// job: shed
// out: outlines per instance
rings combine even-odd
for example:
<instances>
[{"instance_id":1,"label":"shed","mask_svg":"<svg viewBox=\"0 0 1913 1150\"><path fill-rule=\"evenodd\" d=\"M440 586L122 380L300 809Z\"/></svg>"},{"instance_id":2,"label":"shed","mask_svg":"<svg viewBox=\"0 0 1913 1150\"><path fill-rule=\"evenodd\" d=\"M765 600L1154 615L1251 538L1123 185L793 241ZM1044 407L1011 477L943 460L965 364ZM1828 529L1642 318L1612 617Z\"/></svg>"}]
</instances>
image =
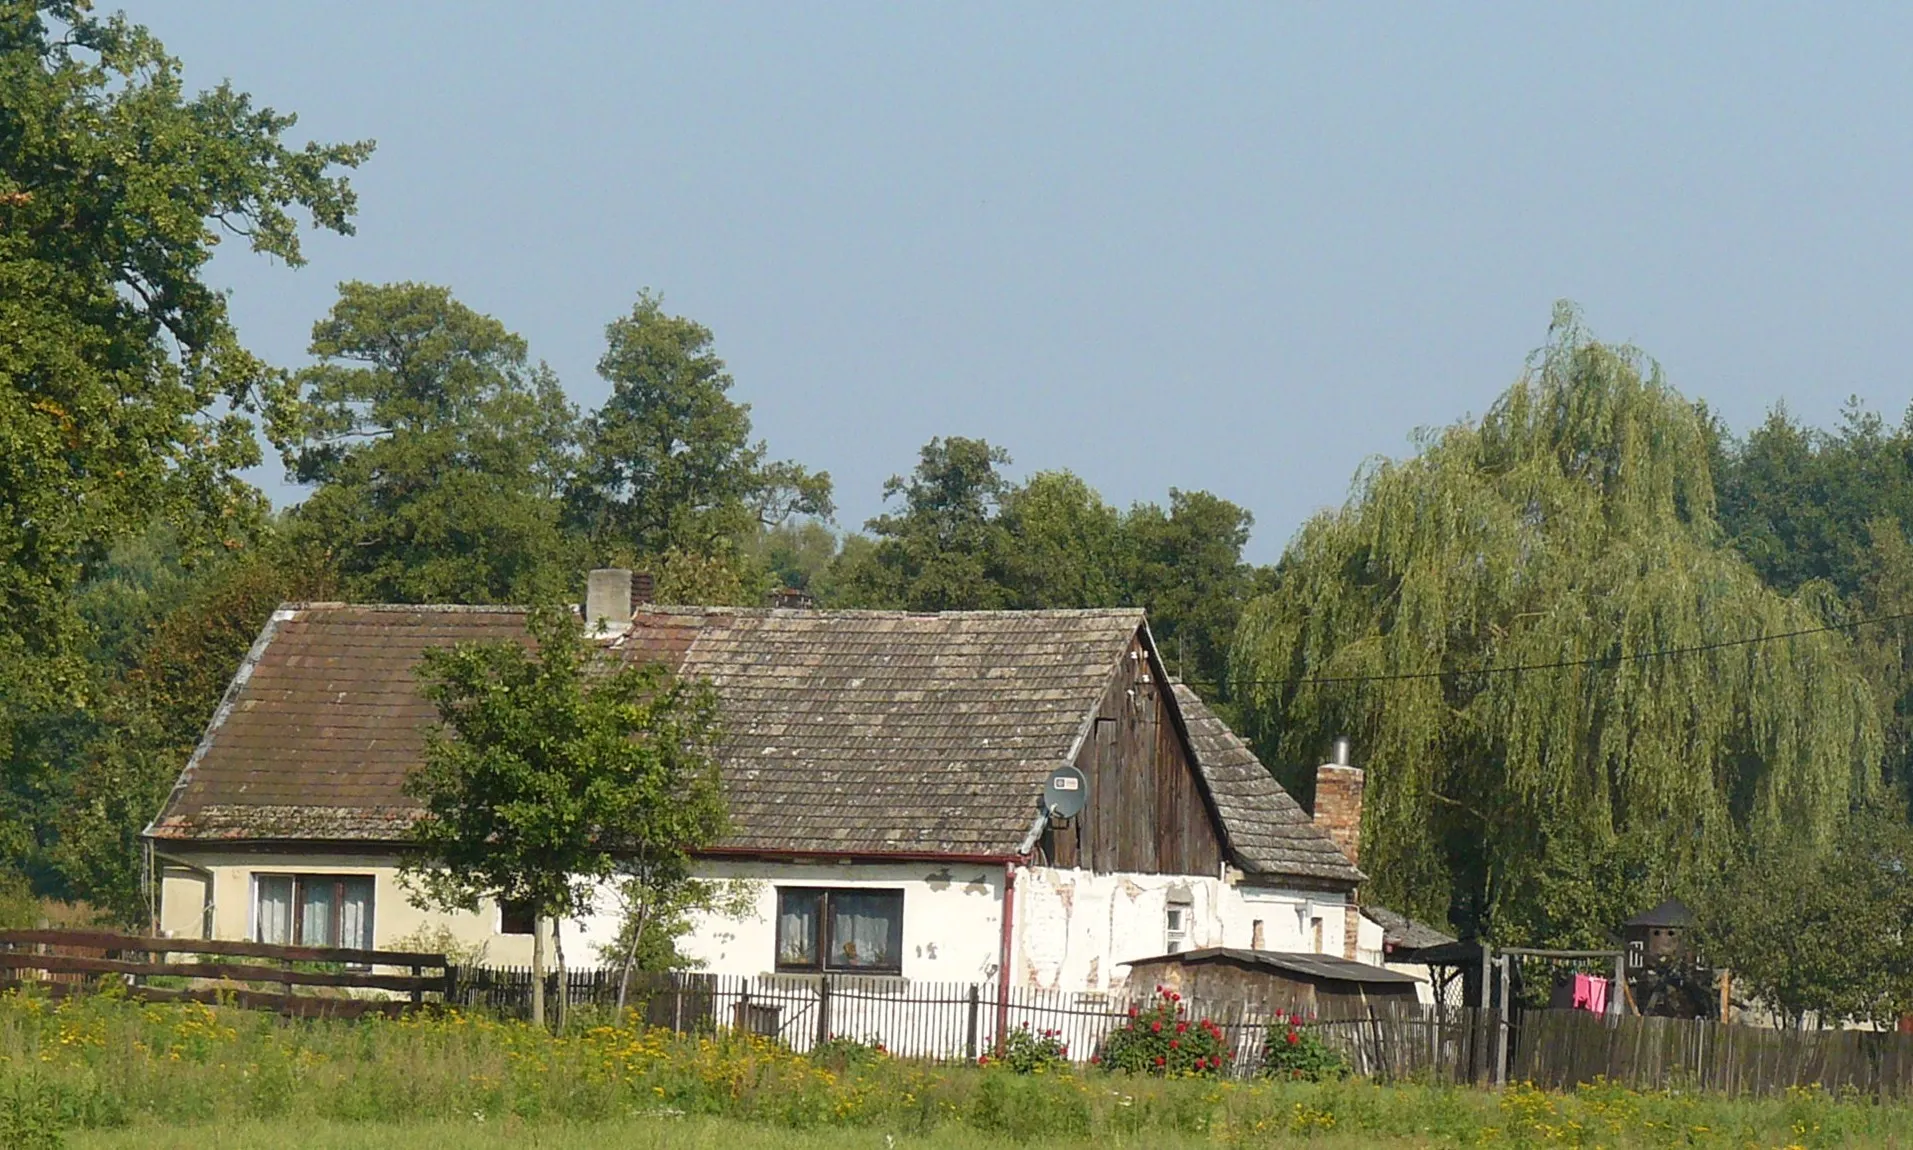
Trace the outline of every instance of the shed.
<instances>
[{"instance_id":1,"label":"shed","mask_svg":"<svg viewBox=\"0 0 1913 1150\"><path fill-rule=\"evenodd\" d=\"M1161 985L1194 1000L1219 1003L1247 1003L1254 1007L1295 1012L1312 1017L1333 1017L1363 1012L1378 1002L1417 1003L1416 979L1406 974L1328 954L1276 952L1229 948L1204 948L1128 962L1131 985Z\"/></svg>"},{"instance_id":2,"label":"shed","mask_svg":"<svg viewBox=\"0 0 1913 1150\"><path fill-rule=\"evenodd\" d=\"M1631 918L1623 925L1622 933L1630 970L1637 970L1670 962L1692 958L1692 932L1696 919L1690 909L1678 899L1670 898L1650 910Z\"/></svg>"}]
</instances>

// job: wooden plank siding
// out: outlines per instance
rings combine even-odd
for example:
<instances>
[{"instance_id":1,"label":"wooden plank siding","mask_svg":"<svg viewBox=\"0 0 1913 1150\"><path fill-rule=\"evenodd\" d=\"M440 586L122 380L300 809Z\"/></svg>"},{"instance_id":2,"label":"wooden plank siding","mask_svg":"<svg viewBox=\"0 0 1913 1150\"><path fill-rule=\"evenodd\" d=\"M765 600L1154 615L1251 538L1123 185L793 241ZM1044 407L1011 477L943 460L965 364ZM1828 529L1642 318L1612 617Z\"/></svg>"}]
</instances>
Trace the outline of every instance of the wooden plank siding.
<instances>
[{"instance_id":1,"label":"wooden plank siding","mask_svg":"<svg viewBox=\"0 0 1913 1150\"><path fill-rule=\"evenodd\" d=\"M1138 635L1113 673L1075 762L1090 784L1087 809L1064 827L1052 827L1041 839L1038 858L1042 864L1107 872L1218 875L1223 856L1218 823L1166 698L1170 688Z\"/></svg>"}]
</instances>

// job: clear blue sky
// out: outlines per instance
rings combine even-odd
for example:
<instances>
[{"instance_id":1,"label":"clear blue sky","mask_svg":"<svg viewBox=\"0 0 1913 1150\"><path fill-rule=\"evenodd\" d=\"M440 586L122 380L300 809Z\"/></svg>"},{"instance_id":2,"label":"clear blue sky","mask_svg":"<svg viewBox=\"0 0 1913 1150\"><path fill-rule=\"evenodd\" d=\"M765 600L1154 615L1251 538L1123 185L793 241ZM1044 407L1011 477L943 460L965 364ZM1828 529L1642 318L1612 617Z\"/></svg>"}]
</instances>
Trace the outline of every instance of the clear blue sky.
<instances>
[{"instance_id":1,"label":"clear blue sky","mask_svg":"<svg viewBox=\"0 0 1913 1150\"><path fill-rule=\"evenodd\" d=\"M301 364L308 330L342 279L437 281L526 336L582 406L598 402L602 329L646 285L711 328L773 453L832 471L848 527L878 511L881 485L932 435L980 435L1009 449L1018 470L1072 468L1118 504L1206 487L1254 510L1253 559L1272 560L1307 514L1341 500L1365 456L1404 453L1412 429L1480 412L1514 378L1560 297L1580 302L1596 335L1641 344L1688 395L1708 398L1741 430L1781 399L1808 420L1829 424L1852 393L1897 419L1911 397L1902 342L1913 303L1913 5L1211 5L263 3L138 1L129 13L156 31L200 86L228 77L320 139L376 138L380 149L359 176L359 235L310 243L311 265L294 273L235 250L215 262L248 342L280 364ZM281 502L298 495L262 476Z\"/></svg>"}]
</instances>

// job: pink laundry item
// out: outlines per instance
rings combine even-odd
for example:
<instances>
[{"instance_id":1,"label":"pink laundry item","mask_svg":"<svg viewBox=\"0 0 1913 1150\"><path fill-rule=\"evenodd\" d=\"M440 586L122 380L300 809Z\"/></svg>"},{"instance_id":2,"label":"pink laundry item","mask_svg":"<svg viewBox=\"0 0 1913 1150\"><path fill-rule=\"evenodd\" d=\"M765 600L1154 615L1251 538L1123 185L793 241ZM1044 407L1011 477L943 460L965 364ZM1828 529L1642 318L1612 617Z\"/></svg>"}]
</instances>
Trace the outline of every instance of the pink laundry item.
<instances>
[{"instance_id":1,"label":"pink laundry item","mask_svg":"<svg viewBox=\"0 0 1913 1150\"><path fill-rule=\"evenodd\" d=\"M1575 974L1572 1005L1576 1009L1582 1009L1598 1014L1605 1014L1610 985L1607 979L1585 974Z\"/></svg>"}]
</instances>

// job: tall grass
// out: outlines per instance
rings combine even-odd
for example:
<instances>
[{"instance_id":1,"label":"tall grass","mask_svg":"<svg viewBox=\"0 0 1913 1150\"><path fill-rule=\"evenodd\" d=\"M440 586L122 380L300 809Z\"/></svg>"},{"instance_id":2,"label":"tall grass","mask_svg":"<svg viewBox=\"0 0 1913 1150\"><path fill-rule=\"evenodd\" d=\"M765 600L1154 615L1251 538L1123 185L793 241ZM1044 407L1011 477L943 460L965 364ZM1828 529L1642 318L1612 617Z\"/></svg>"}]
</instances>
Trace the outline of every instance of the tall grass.
<instances>
[{"instance_id":1,"label":"tall grass","mask_svg":"<svg viewBox=\"0 0 1913 1150\"><path fill-rule=\"evenodd\" d=\"M331 1145L504 1145L499 1130L527 1134L513 1145L775 1146L790 1150L834 1132L836 1145L918 1144L954 1148L1017 1142L1050 1145L1258 1145L1298 1138L1341 1143L1788 1146L1913 1144L1913 1110L1806 1092L1763 1102L1635 1092L1608 1086L1563 1095L1522 1088L1501 1092L1363 1083L1233 1082L932 1066L850 1051L814 1060L750 1035L683 1036L616 1025L583 1026L558 1037L519 1023L456 1013L352 1022L305 1022L222 1008L132 1003L109 994L60 1003L9 992L0 996L0 1147L270 1144L278 1150ZM228 1143L228 1131L256 1131L251 1143Z\"/></svg>"}]
</instances>

